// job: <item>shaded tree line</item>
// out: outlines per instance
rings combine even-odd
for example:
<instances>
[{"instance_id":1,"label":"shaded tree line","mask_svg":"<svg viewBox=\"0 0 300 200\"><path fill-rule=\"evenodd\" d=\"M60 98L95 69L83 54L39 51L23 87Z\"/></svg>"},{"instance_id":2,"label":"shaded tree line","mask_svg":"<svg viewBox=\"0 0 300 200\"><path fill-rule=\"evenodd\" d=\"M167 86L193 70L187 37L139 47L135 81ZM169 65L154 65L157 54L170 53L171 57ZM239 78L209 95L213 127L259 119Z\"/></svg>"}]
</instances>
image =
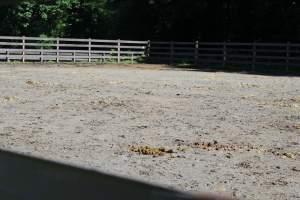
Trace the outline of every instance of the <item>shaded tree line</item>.
<instances>
[{"instance_id":1,"label":"shaded tree line","mask_svg":"<svg viewBox=\"0 0 300 200\"><path fill-rule=\"evenodd\" d=\"M124 39L145 40L169 40L188 41L192 40L209 41L241 41L300 42L300 2L296 0L250 0L246 1L234 0L34 0L25 0L7 4L0 4L0 35L15 35L61 37L97 38L114 39L120 38Z\"/></svg>"}]
</instances>

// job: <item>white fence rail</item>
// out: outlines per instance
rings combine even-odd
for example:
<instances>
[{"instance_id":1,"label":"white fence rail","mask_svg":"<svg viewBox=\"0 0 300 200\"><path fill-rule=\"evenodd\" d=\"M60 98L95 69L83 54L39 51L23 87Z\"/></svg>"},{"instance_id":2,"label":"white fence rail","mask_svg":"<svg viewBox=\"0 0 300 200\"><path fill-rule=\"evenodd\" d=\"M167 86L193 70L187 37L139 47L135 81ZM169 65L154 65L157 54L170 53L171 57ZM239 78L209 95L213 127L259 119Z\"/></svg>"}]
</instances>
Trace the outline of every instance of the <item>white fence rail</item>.
<instances>
[{"instance_id":1,"label":"white fence rail","mask_svg":"<svg viewBox=\"0 0 300 200\"><path fill-rule=\"evenodd\" d=\"M104 62L111 61L120 63L121 61L128 60L132 62L139 58L146 56L147 52L148 41L137 41L115 40L78 39L62 38L50 38L28 37L18 37L0 36L0 60L9 62L14 61L19 61L23 62L30 61L37 61L44 62L48 61L63 62L77 62L81 61L86 62Z\"/></svg>"}]
</instances>

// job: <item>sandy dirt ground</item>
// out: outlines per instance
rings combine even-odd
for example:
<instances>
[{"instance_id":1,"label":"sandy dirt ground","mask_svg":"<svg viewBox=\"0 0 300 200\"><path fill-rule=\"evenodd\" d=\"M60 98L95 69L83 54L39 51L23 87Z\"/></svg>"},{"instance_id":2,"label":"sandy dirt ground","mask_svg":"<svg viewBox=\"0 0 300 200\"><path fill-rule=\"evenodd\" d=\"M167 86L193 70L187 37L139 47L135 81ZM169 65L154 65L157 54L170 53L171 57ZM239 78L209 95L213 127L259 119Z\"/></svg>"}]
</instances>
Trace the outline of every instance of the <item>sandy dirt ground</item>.
<instances>
[{"instance_id":1,"label":"sandy dirt ground","mask_svg":"<svg viewBox=\"0 0 300 200\"><path fill-rule=\"evenodd\" d=\"M239 73L205 72L148 67L128 67L106 66L77 67L65 66L55 67L35 65L18 66L10 65L0 65L0 148L12 150L56 160L94 168L98 170L181 190L192 191L227 192L241 199L300 199L300 77L289 77L253 75Z\"/></svg>"}]
</instances>

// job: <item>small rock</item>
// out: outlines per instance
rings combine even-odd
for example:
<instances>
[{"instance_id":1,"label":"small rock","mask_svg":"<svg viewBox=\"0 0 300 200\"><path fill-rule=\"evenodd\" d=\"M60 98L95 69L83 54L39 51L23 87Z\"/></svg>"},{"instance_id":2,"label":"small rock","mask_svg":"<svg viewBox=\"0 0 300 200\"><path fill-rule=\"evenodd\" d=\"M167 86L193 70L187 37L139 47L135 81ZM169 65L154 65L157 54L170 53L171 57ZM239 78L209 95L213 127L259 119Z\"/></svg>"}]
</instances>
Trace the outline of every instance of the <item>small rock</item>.
<instances>
[{"instance_id":1,"label":"small rock","mask_svg":"<svg viewBox=\"0 0 300 200\"><path fill-rule=\"evenodd\" d=\"M232 154L228 153L224 156L226 156L226 158L230 159L232 156Z\"/></svg>"},{"instance_id":2,"label":"small rock","mask_svg":"<svg viewBox=\"0 0 300 200\"><path fill-rule=\"evenodd\" d=\"M300 172L300 169L296 167L292 167L292 171Z\"/></svg>"},{"instance_id":3,"label":"small rock","mask_svg":"<svg viewBox=\"0 0 300 200\"><path fill-rule=\"evenodd\" d=\"M295 157L295 155L291 153L285 152L284 151L283 156L284 156L288 158L294 159Z\"/></svg>"}]
</instances>

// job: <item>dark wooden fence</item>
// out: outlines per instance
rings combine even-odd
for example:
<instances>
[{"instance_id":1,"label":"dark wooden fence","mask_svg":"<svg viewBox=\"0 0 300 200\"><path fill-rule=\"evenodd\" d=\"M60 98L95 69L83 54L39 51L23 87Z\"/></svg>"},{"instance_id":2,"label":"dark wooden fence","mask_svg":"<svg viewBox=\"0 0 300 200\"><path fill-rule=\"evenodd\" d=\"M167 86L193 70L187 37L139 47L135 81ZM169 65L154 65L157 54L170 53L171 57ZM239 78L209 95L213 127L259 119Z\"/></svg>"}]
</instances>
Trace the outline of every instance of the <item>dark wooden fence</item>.
<instances>
[{"instance_id":1,"label":"dark wooden fence","mask_svg":"<svg viewBox=\"0 0 300 200\"><path fill-rule=\"evenodd\" d=\"M248 67L252 69L260 69L264 67L276 68L288 70L293 69L300 69L300 44L288 43L260 43L206 42L172 42L139 41L117 40L82 39L60 38L19 37L0 36L0 61L13 62L11 61L28 62L35 62L33 61L46 62L50 61L59 62L115 62L119 63L125 61L133 62L141 58L143 62L149 61L157 63L167 63L171 64L180 63L194 64L199 66Z\"/></svg>"},{"instance_id":2,"label":"dark wooden fence","mask_svg":"<svg viewBox=\"0 0 300 200\"><path fill-rule=\"evenodd\" d=\"M19 61L23 62L30 61L38 61L43 62L48 61L61 62L65 62L69 61L73 62L77 62L81 61L86 62L106 62L111 61L120 63L121 61L128 60L132 62L138 58L145 57L148 44L148 41L138 41L116 40L107 40L85 39L55 38L24 37L18 37L0 36L0 60L9 62L14 61Z\"/></svg>"},{"instance_id":3,"label":"dark wooden fence","mask_svg":"<svg viewBox=\"0 0 300 200\"><path fill-rule=\"evenodd\" d=\"M283 67L288 70L291 68L300 67L300 44L282 43L234 43L224 42L220 43L210 42L194 42L150 42L150 57L153 62L176 63L186 63L204 66L247 66L253 69L260 67L267 66L274 68L279 67Z\"/></svg>"}]
</instances>

